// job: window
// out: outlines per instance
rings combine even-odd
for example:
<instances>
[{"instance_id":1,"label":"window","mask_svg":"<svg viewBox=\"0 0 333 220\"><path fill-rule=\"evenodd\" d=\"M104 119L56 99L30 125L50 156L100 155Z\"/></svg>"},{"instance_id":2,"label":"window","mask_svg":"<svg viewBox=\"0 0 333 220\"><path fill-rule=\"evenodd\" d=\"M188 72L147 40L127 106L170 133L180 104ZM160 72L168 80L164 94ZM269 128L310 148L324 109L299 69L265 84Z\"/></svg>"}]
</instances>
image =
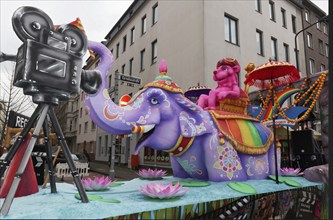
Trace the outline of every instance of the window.
<instances>
[{"instance_id":1,"label":"window","mask_svg":"<svg viewBox=\"0 0 333 220\"><path fill-rule=\"evenodd\" d=\"M80 109L80 119L82 116L82 106Z\"/></svg>"},{"instance_id":2,"label":"window","mask_svg":"<svg viewBox=\"0 0 333 220\"><path fill-rule=\"evenodd\" d=\"M255 9L256 11L261 13L261 0L255 0Z\"/></svg>"},{"instance_id":3,"label":"window","mask_svg":"<svg viewBox=\"0 0 333 220\"><path fill-rule=\"evenodd\" d=\"M275 21L275 3L273 1L269 1L269 15L271 20L274 21Z\"/></svg>"},{"instance_id":4,"label":"window","mask_svg":"<svg viewBox=\"0 0 333 220\"><path fill-rule=\"evenodd\" d=\"M287 62L289 62L289 45L285 43L283 44L284 48L285 60Z\"/></svg>"},{"instance_id":5,"label":"window","mask_svg":"<svg viewBox=\"0 0 333 220\"><path fill-rule=\"evenodd\" d=\"M325 65L323 64L321 64L320 69L321 71L325 71L326 69Z\"/></svg>"},{"instance_id":6,"label":"window","mask_svg":"<svg viewBox=\"0 0 333 220\"><path fill-rule=\"evenodd\" d=\"M116 58L120 57L119 56L119 43L117 43L116 48Z\"/></svg>"},{"instance_id":7,"label":"window","mask_svg":"<svg viewBox=\"0 0 333 220\"><path fill-rule=\"evenodd\" d=\"M308 22L310 22L309 13L310 12L306 11L304 12L305 20Z\"/></svg>"},{"instance_id":8,"label":"window","mask_svg":"<svg viewBox=\"0 0 333 220\"><path fill-rule=\"evenodd\" d=\"M71 119L70 122L69 131L72 131L73 121Z\"/></svg>"},{"instance_id":9,"label":"window","mask_svg":"<svg viewBox=\"0 0 333 220\"><path fill-rule=\"evenodd\" d=\"M92 131L96 130L96 126L94 122L92 120L91 127L91 131Z\"/></svg>"},{"instance_id":10,"label":"window","mask_svg":"<svg viewBox=\"0 0 333 220\"><path fill-rule=\"evenodd\" d=\"M293 33L297 34L296 33L296 18L293 14L292 17L292 27Z\"/></svg>"},{"instance_id":11,"label":"window","mask_svg":"<svg viewBox=\"0 0 333 220\"><path fill-rule=\"evenodd\" d=\"M324 46L323 41L319 39L319 53L323 55L324 55Z\"/></svg>"},{"instance_id":12,"label":"window","mask_svg":"<svg viewBox=\"0 0 333 220\"><path fill-rule=\"evenodd\" d=\"M286 13L285 9L281 8L282 22L282 26L286 28L287 28L286 17Z\"/></svg>"},{"instance_id":13,"label":"window","mask_svg":"<svg viewBox=\"0 0 333 220\"><path fill-rule=\"evenodd\" d=\"M126 45L127 37L126 34L123 38L123 52L127 51L126 50Z\"/></svg>"},{"instance_id":14,"label":"window","mask_svg":"<svg viewBox=\"0 0 333 220\"><path fill-rule=\"evenodd\" d=\"M112 83L111 85L112 81L112 75L110 74L108 78L108 87L111 88L111 87Z\"/></svg>"},{"instance_id":15,"label":"window","mask_svg":"<svg viewBox=\"0 0 333 220\"><path fill-rule=\"evenodd\" d=\"M156 22L157 24L158 18L158 4L155 4L152 9L153 11L152 24L153 26Z\"/></svg>"},{"instance_id":16,"label":"window","mask_svg":"<svg viewBox=\"0 0 333 220\"><path fill-rule=\"evenodd\" d=\"M106 157L106 153L108 148L108 135L105 135L105 149L106 147L105 155Z\"/></svg>"},{"instance_id":17,"label":"window","mask_svg":"<svg viewBox=\"0 0 333 220\"><path fill-rule=\"evenodd\" d=\"M131 46L134 42L135 40L135 28L134 26L131 30L131 40L130 38L131 42Z\"/></svg>"},{"instance_id":18,"label":"window","mask_svg":"<svg viewBox=\"0 0 333 220\"><path fill-rule=\"evenodd\" d=\"M327 33L327 27L325 23L322 24L323 28L323 31L326 35Z\"/></svg>"},{"instance_id":19,"label":"window","mask_svg":"<svg viewBox=\"0 0 333 220\"><path fill-rule=\"evenodd\" d=\"M315 72L315 63L313 59L309 59L309 66L310 74L316 73Z\"/></svg>"},{"instance_id":20,"label":"window","mask_svg":"<svg viewBox=\"0 0 333 220\"><path fill-rule=\"evenodd\" d=\"M81 134L81 124L79 124L79 134Z\"/></svg>"},{"instance_id":21,"label":"window","mask_svg":"<svg viewBox=\"0 0 333 220\"><path fill-rule=\"evenodd\" d=\"M126 73L125 72L125 64L123 64L122 67L122 74Z\"/></svg>"},{"instance_id":22,"label":"window","mask_svg":"<svg viewBox=\"0 0 333 220\"><path fill-rule=\"evenodd\" d=\"M156 63L157 61L157 40L156 40L152 42L152 64Z\"/></svg>"},{"instance_id":23,"label":"window","mask_svg":"<svg viewBox=\"0 0 333 220\"><path fill-rule=\"evenodd\" d=\"M94 147L93 149L94 144L92 140L90 143L90 151L91 149L90 153L94 153Z\"/></svg>"},{"instance_id":24,"label":"window","mask_svg":"<svg viewBox=\"0 0 333 220\"><path fill-rule=\"evenodd\" d=\"M146 24L147 18L146 20L146 15L144 15L141 20L142 28L141 29L141 33L142 35L146 33L147 25Z\"/></svg>"},{"instance_id":25,"label":"window","mask_svg":"<svg viewBox=\"0 0 333 220\"><path fill-rule=\"evenodd\" d=\"M325 56L328 57L329 53L329 45L327 44L325 44Z\"/></svg>"},{"instance_id":26,"label":"window","mask_svg":"<svg viewBox=\"0 0 333 220\"><path fill-rule=\"evenodd\" d=\"M276 61L278 60L277 55L277 39L272 37L271 40L271 48L272 54L270 55L272 55L271 59L275 61Z\"/></svg>"},{"instance_id":27,"label":"window","mask_svg":"<svg viewBox=\"0 0 333 220\"><path fill-rule=\"evenodd\" d=\"M256 32L256 48L257 54L262 55L263 55L263 38L262 34L263 35L262 31L261 31L257 29Z\"/></svg>"},{"instance_id":28,"label":"window","mask_svg":"<svg viewBox=\"0 0 333 220\"><path fill-rule=\"evenodd\" d=\"M320 18L316 18L316 23L317 21L316 25L316 28L319 30L321 30L321 23L319 21L318 23L319 19Z\"/></svg>"},{"instance_id":29,"label":"window","mask_svg":"<svg viewBox=\"0 0 333 220\"><path fill-rule=\"evenodd\" d=\"M226 41L233 44L238 44L238 40L237 25L238 21L235 19L227 15L226 14L224 19L225 31L225 41Z\"/></svg>"},{"instance_id":30,"label":"window","mask_svg":"<svg viewBox=\"0 0 333 220\"><path fill-rule=\"evenodd\" d=\"M308 33L307 33L307 45L310 49L311 48L313 47L312 40L312 34Z\"/></svg>"},{"instance_id":31,"label":"window","mask_svg":"<svg viewBox=\"0 0 333 220\"><path fill-rule=\"evenodd\" d=\"M102 142L102 138L103 137L99 136L98 141L98 154L100 157L102 153L103 155L103 148L101 146Z\"/></svg>"},{"instance_id":32,"label":"window","mask_svg":"<svg viewBox=\"0 0 333 220\"><path fill-rule=\"evenodd\" d=\"M143 49L140 53L140 71L144 71L145 69L144 61L145 53L145 49Z\"/></svg>"},{"instance_id":33,"label":"window","mask_svg":"<svg viewBox=\"0 0 333 220\"><path fill-rule=\"evenodd\" d=\"M88 122L85 122L84 127L84 133L87 133L88 129Z\"/></svg>"},{"instance_id":34,"label":"window","mask_svg":"<svg viewBox=\"0 0 333 220\"><path fill-rule=\"evenodd\" d=\"M131 58L129 62L129 75L132 75L133 73L133 62L134 58Z\"/></svg>"}]
</instances>

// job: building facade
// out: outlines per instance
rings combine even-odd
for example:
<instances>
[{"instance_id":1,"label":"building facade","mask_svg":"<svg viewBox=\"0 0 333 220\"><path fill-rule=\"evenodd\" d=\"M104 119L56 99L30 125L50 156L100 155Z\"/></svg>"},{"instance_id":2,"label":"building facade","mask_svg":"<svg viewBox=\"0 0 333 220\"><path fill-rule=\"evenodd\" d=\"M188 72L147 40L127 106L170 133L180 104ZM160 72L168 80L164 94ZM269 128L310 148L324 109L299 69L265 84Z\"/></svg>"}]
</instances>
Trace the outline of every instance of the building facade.
<instances>
[{"instance_id":1,"label":"building facade","mask_svg":"<svg viewBox=\"0 0 333 220\"><path fill-rule=\"evenodd\" d=\"M85 102L85 94L82 90L80 94L78 97L78 105L77 110L78 112L76 130L77 128L76 136L77 134L76 146L74 152L77 153L83 153L85 149L89 155L91 159L95 158L96 146L96 133L97 129L96 126L93 122L89 116L88 111L88 110L85 105L84 100Z\"/></svg>"},{"instance_id":2,"label":"building facade","mask_svg":"<svg viewBox=\"0 0 333 220\"><path fill-rule=\"evenodd\" d=\"M215 88L216 84L213 80L212 74L218 60L227 57L236 58L242 67L239 77L240 87L244 88L245 73L243 69L250 61L258 65L265 63L270 59L280 61L288 61L296 66L295 43L295 33L303 28L303 11L304 7L300 1L255 0L238 2L234 1L162 1L152 0L146 1L136 0L128 9L107 35L105 44L112 51L114 62L108 80L110 97L117 101L124 94L133 95L147 83L153 80L158 74L158 65L161 59L165 59L168 66L168 74L185 92L190 86L205 85L211 88ZM98 129L95 137L96 143L96 160L108 161L108 152L112 145L116 146L116 160L121 163L128 163L131 154L139 137L135 135L127 138L119 139ZM156 151L147 148L139 153L140 164L158 166L168 166L169 161L166 153ZM299 57L306 57L303 35L298 35L298 43ZM299 59L298 67L303 77L307 75L307 59ZM141 79L141 84L130 83L119 79L120 74ZM90 62L88 66L93 69L99 61L95 60ZM84 140L78 137L78 144ZM85 123L79 119L79 124Z\"/></svg>"},{"instance_id":3,"label":"building facade","mask_svg":"<svg viewBox=\"0 0 333 220\"><path fill-rule=\"evenodd\" d=\"M302 34L305 41L305 51L306 71L309 76L314 73L320 72L328 69L328 55L329 51L328 34L328 24L326 20L319 22L318 21L325 19L326 14L309 0L304 0L303 3L302 21L304 30Z\"/></svg>"},{"instance_id":4,"label":"building facade","mask_svg":"<svg viewBox=\"0 0 333 220\"><path fill-rule=\"evenodd\" d=\"M60 102L60 104L59 105L55 107L55 114L57 115L58 121L62 130L68 146L72 153L78 153L77 144L76 146L77 138L77 131L78 113L79 95L72 97L67 101L65 102Z\"/></svg>"}]
</instances>

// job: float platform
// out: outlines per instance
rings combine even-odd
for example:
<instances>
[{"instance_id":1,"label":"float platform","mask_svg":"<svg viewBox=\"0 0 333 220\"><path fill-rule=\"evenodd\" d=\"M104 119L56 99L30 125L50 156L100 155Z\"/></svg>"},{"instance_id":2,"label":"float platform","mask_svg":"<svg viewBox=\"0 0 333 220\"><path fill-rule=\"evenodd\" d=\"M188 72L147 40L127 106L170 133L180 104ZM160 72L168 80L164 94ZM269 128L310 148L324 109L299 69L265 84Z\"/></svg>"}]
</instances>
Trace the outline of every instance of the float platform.
<instances>
[{"instance_id":1,"label":"float platform","mask_svg":"<svg viewBox=\"0 0 333 220\"><path fill-rule=\"evenodd\" d=\"M211 182L209 186L201 187L189 187L189 191L177 201L169 201L159 202L149 201L136 189L153 181L142 180L138 178L129 181L121 182L125 184L117 186L112 186L109 190L97 192L87 192L88 195L97 195L105 199L112 199L119 200L121 203L110 203L101 201L91 201L88 203L82 203L74 197L78 192L74 185L66 183L56 183L58 193L50 194L50 188L40 189L38 193L20 198L15 198L7 216L0 216L3 219L100 219L104 218L115 219L189 219L193 218L216 219L265 219L276 215L276 218L289 219L299 218L303 219L320 215L320 201L323 207L324 202L321 197L322 191L324 185L307 181L304 177L290 177L294 180L300 183L302 187L293 187L289 186L284 183L277 184L272 180L252 180L244 182L256 189L258 193L250 195L237 192L228 187L226 182L219 183ZM166 184L174 181L185 180L169 176L157 181ZM3 204L4 199L0 199L0 203Z\"/></svg>"}]
</instances>

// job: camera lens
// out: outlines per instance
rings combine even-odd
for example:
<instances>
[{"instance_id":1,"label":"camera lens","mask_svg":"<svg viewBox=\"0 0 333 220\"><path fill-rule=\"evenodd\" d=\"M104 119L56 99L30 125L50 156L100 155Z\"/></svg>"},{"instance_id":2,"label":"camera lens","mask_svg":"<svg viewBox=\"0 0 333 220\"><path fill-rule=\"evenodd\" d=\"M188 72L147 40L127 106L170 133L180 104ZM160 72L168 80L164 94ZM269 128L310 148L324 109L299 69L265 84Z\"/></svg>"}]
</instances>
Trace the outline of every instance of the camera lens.
<instances>
[{"instance_id":1,"label":"camera lens","mask_svg":"<svg viewBox=\"0 0 333 220\"><path fill-rule=\"evenodd\" d=\"M40 23L39 23L35 21L35 22L32 23L32 28L34 28L36 30L40 30L41 28L41 27Z\"/></svg>"}]
</instances>

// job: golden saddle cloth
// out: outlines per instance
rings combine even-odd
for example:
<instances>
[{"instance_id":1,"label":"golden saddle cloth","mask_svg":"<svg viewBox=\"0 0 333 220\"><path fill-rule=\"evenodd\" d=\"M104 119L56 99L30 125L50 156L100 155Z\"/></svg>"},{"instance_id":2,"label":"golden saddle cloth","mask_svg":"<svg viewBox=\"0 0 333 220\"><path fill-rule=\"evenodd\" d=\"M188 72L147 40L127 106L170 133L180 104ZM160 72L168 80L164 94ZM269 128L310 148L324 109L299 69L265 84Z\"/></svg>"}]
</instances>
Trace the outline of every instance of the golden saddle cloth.
<instances>
[{"instance_id":1,"label":"golden saddle cloth","mask_svg":"<svg viewBox=\"0 0 333 220\"><path fill-rule=\"evenodd\" d=\"M249 98L247 94L242 90L240 90L240 96L238 99L226 98L219 101L219 103L218 110L236 113L241 114L247 114L247 108L249 105Z\"/></svg>"},{"instance_id":2,"label":"golden saddle cloth","mask_svg":"<svg viewBox=\"0 0 333 220\"><path fill-rule=\"evenodd\" d=\"M273 135L270 129L265 126L256 119L246 115L223 111L215 110L209 110L209 114L210 113L220 132L232 143L236 150L242 153L250 154L254 155L266 153L268 151L269 147L273 141Z\"/></svg>"}]
</instances>

